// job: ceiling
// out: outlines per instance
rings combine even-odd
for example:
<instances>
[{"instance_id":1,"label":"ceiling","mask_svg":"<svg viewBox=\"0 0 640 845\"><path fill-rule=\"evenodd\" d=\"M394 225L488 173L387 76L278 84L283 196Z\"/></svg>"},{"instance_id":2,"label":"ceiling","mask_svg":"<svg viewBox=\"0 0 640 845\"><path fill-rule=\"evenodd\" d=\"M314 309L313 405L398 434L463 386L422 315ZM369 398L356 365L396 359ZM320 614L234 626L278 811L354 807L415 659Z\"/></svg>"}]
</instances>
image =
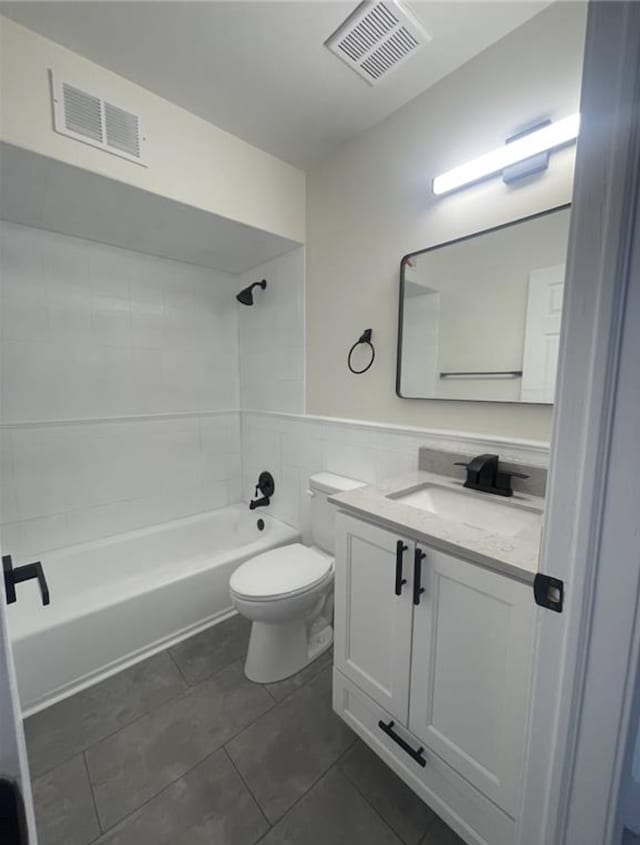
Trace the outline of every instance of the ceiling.
<instances>
[{"instance_id":1,"label":"ceiling","mask_svg":"<svg viewBox=\"0 0 640 845\"><path fill-rule=\"evenodd\" d=\"M6 143L0 143L0 219L99 242L152 255L200 265L231 273L245 272L298 246L296 242L166 198Z\"/></svg>"},{"instance_id":2,"label":"ceiling","mask_svg":"<svg viewBox=\"0 0 640 845\"><path fill-rule=\"evenodd\" d=\"M414 2L409 5L433 39L377 86L371 87L325 48L324 42L358 4L353 2L302 0L295 2L104 2L0 2L1 13L159 95L264 150L307 170L357 133L372 126L549 5L550 0L514 2L452 2Z\"/></svg>"}]
</instances>

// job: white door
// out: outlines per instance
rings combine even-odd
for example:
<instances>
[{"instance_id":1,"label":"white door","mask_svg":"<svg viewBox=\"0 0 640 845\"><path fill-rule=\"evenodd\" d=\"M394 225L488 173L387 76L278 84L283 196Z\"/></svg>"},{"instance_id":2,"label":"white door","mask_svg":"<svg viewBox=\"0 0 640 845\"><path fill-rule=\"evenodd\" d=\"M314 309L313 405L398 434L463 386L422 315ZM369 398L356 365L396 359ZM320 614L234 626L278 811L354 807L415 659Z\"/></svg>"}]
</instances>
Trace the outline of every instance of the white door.
<instances>
[{"instance_id":1,"label":"white door","mask_svg":"<svg viewBox=\"0 0 640 845\"><path fill-rule=\"evenodd\" d=\"M414 625L409 728L413 734L489 798L513 817L517 811L523 770L535 624L535 608L531 587L441 552L424 547L423 586L425 590L414 610Z\"/></svg>"},{"instance_id":2,"label":"white door","mask_svg":"<svg viewBox=\"0 0 640 845\"><path fill-rule=\"evenodd\" d=\"M22 838L15 839L14 831L8 834L8 841L13 845L13 840L22 845L37 845L37 841L28 764L23 727L18 696L16 676L7 623L7 600L3 579L0 585L0 778L3 782L2 791L2 810L11 811L7 806L10 802L8 782L14 786L19 795L23 809L25 825L20 825L22 832Z\"/></svg>"},{"instance_id":3,"label":"white door","mask_svg":"<svg viewBox=\"0 0 640 845\"><path fill-rule=\"evenodd\" d=\"M526 316L521 397L522 402L554 403L564 285L565 265L559 264L532 271L529 276L528 300Z\"/></svg>"},{"instance_id":4,"label":"white door","mask_svg":"<svg viewBox=\"0 0 640 845\"><path fill-rule=\"evenodd\" d=\"M414 544L399 535L342 514L337 514L336 527L334 662L337 668L399 721L407 725L412 624L412 602L411 593Z\"/></svg>"}]
</instances>

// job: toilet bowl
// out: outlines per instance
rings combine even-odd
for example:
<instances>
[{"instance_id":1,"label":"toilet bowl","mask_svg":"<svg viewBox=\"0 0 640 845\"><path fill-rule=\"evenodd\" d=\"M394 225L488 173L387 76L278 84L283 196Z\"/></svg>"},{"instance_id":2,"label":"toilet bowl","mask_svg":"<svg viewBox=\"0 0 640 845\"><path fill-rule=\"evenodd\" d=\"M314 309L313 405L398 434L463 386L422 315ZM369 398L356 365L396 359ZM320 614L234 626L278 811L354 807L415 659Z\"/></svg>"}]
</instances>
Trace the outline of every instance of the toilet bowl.
<instances>
[{"instance_id":1,"label":"toilet bowl","mask_svg":"<svg viewBox=\"0 0 640 845\"><path fill-rule=\"evenodd\" d=\"M361 482L328 473L319 473L309 479L311 502L311 533L315 545L307 546L297 543L267 551L245 562L231 575L230 594L233 605L240 614L251 621L252 625L244 673L250 680L261 683L273 683L297 673L331 646L333 639L332 614L333 600L333 535L334 507L327 502L328 495L362 486Z\"/></svg>"}]
</instances>

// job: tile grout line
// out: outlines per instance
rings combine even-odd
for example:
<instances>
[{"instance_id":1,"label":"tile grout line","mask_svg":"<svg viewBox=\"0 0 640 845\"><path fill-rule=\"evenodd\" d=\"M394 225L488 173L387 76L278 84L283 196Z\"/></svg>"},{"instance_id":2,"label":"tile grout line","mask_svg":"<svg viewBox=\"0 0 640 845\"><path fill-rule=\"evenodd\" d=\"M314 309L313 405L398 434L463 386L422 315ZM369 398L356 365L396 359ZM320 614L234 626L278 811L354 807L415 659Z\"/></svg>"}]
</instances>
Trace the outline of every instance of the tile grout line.
<instances>
[{"instance_id":1,"label":"tile grout line","mask_svg":"<svg viewBox=\"0 0 640 845\"><path fill-rule=\"evenodd\" d=\"M185 777L214 754L221 750L226 751L225 744L230 742L238 736L245 730L252 726L263 716L275 709L278 703L274 703L257 716L256 718L229 737L197 761L191 766L175 778L165 784L155 793L112 825L106 828L103 832L105 834L111 831L136 813L171 786L181 779ZM263 812L261 806L259 811ZM190 687L187 689L194 689Z\"/></svg>"},{"instance_id":2,"label":"tile grout line","mask_svg":"<svg viewBox=\"0 0 640 845\"><path fill-rule=\"evenodd\" d=\"M333 668L333 661L326 664L322 664L314 674L298 686L279 699L268 690L277 703L282 703L288 700L296 693L305 687L313 681L317 679L318 675L324 670L328 668ZM288 680L284 678L282 682L274 682L277 684ZM316 659L320 660L321 655ZM307 665L313 665L313 661L312 663ZM266 687L270 685L262 685ZM294 675L289 677L296 677Z\"/></svg>"},{"instance_id":3,"label":"tile grout line","mask_svg":"<svg viewBox=\"0 0 640 845\"><path fill-rule=\"evenodd\" d=\"M264 834L261 834L260 838L270 831L273 826L264 811L257 798L254 794L251 788L228 751L225 744L222 749L226 757L237 774L245 788L254 801L267 825L267 829Z\"/></svg>"},{"instance_id":4,"label":"tile grout line","mask_svg":"<svg viewBox=\"0 0 640 845\"><path fill-rule=\"evenodd\" d=\"M344 751L325 769L317 777L310 785L276 821L272 825L273 829L284 820L293 810L314 788L333 768L337 767L339 763L347 753L351 750L357 739L357 735L354 735L354 739ZM266 831L254 845L259 845L270 831Z\"/></svg>"},{"instance_id":5,"label":"tile grout line","mask_svg":"<svg viewBox=\"0 0 640 845\"><path fill-rule=\"evenodd\" d=\"M273 701L275 705L279 704L281 703L273 694L267 687L267 685L262 685Z\"/></svg>"},{"instance_id":6,"label":"tile grout line","mask_svg":"<svg viewBox=\"0 0 640 845\"><path fill-rule=\"evenodd\" d=\"M172 648L170 647L165 650L168 655L170 660L178 672L180 677L184 682L187 689L191 687L191 685L185 675L177 661L171 653Z\"/></svg>"},{"instance_id":7,"label":"tile grout line","mask_svg":"<svg viewBox=\"0 0 640 845\"><path fill-rule=\"evenodd\" d=\"M162 707L183 697L207 681L212 680L219 674L229 668L236 663L240 662L238 657L224 666L217 669L210 675L195 684L190 684L183 674L173 657L169 654L169 650L165 649L163 652L159 652L150 658L145 658L149 660L166 652L170 660L178 670L180 680L184 681L184 686L180 691L158 704L150 707L137 715L132 719L124 723L105 735L100 737L93 742L81 748L77 749L74 753L32 778L33 782L49 774L62 765L68 762L79 754L84 754L89 751L97 745L113 736L126 728L130 727L145 717L151 714ZM132 666L140 665L145 662L144 660ZM273 696L269 694L272 699L276 701Z\"/></svg>"},{"instance_id":8,"label":"tile grout line","mask_svg":"<svg viewBox=\"0 0 640 845\"><path fill-rule=\"evenodd\" d=\"M196 768L202 764L212 756L220 751L224 751L227 757L231 757L226 752L224 743L212 750L183 772L178 776L161 787L157 792L150 796L141 804L132 810L103 831L103 835L112 831L134 815L173 785L178 781L190 774ZM247 728L251 726L264 715L274 709L274 707L270 707L249 724L241 729L227 740L224 742L230 742ZM259 804L260 813L264 814Z\"/></svg>"},{"instance_id":9,"label":"tile grout line","mask_svg":"<svg viewBox=\"0 0 640 845\"><path fill-rule=\"evenodd\" d=\"M352 779L345 770L339 769L340 772L377 816L399 841L403 845L409 845L403 838L382 815L357 784ZM425 837L438 818L437 814L424 802L423 803L434 813L434 817L420 834L418 845L422 845ZM363 741L358 737L356 742ZM356 743L351 746L351 750ZM418 796L415 797L422 801Z\"/></svg>"},{"instance_id":10,"label":"tile grout line","mask_svg":"<svg viewBox=\"0 0 640 845\"><path fill-rule=\"evenodd\" d=\"M146 716L163 706L177 700L187 692L191 687L187 687L178 692L159 704L148 709L134 717L131 721L126 722L112 731L99 738L85 746L79 748L71 754L32 778L33 782L52 773L58 768L80 754L84 754L105 740L110 738L122 730L131 726ZM27 757L29 753L27 746Z\"/></svg>"},{"instance_id":11,"label":"tile grout line","mask_svg":"<svg viewBox=\"0 0 640 845\"><path fill-rule=\"evenodd\" d=\"M231 755L227 752L226 745L230 743L246 730L253 726L266 714L276 710L278 706L288 700L289 696L280 702L276 702L226 740L171 781L166 784L157 792L129 813L104 830L103 835L108 833L123 823L138 812L167 789L178 781L186 776L210 757L222 749L237 770ZM311 790L324 775L344 757L353 746L358 738L356 734L349 745L313 782L309 787L277 821L277 823ZM249 791L271 828L274 826L269 820L259 802L249 788ZM310 681L305 683L294 692L302 690ZM258 845L259 841L270 831L266 831L254 845ZM257 685L262 687L264 690L264 685ZM240 774L241 780L245 781Z\"/></svg>"},{"instance_id":12,"label":"tile grout line","mask_svg":"<svg viewBox=\"0 0 640 845\"><path fill-rule=\"evenodd\" d=\"M89 771L88 762L84 750L82 753L82 757L86 774L94 811L97 824L100 832L98 838L104 833L97 805L93 785Z\"/></svg>"},{"instance_id":13,"label":"tile grout line","mask_svg":"<svg viewBox=\"0 0 640 845\"><path fill-rule=\"evenodd\" d=\"M50 774L81 753L88 780L93 808L100 832L99 836L87 845L92 845L138 812L155 798L218 751L223 750L259 808L271 830L273 826L264 812L261 805L240 773L225 746L246 730L250 728L264 716L290 700L294 696L302 691L328 667L324 665L312 676L279 701L268 689L266 684L258 684L267 694L270 700L270 705L254 719L245 725L175 778L164 785L144 802L110 826L103 828L98 809L87 757L87 753L96 746L163 707L184 697L204 683L211 680L235 664L240 664L240 659L234 660L217 670L194 686L190 685L169 650L165 649L171 662L176 668L185 685L179 692L157 705L150 707L131 720L86 746L76 751L68 757L38 775L33 781ZM319 775L300 798L295 801L293 806L306 795L327 772L341 760L354 744L355 738L341 755ZM280 818L284 817L292 808L289 808Z\"/></svg>"},{"instance_id":14,"label":"tile grout line","mask_svg":"<svg viewBox=\"0 0 640 845\"><path fill-rule=\"evenodd\" d=\"M418 845L429 845L427 838L431 831L436 825L438 821L442 821L441 817L434 811L434 818L431 823L427 828L419 842Z\"/></svg>"}]
</instances>

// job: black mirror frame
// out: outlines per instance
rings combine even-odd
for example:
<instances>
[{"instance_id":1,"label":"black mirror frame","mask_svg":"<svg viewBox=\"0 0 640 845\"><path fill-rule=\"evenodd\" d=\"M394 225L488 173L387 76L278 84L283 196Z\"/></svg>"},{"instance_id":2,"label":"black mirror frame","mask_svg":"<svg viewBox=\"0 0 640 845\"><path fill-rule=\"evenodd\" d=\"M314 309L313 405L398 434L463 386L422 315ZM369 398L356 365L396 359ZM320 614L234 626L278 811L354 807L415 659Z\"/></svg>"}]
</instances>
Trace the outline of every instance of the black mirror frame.
<instances>
[{"instance_id":1,"label":"black mirror frame","mask_svg":"<svg viewBox=\"0 0 640 845\"><path fill-rule=\"evenodd\" d=\"M448 246L485 235L489 233L501 230L517 224L530 221L540 217L571 208L571 202L567 202L524 217L509 221L503 224L485 229L419 250L405 254L402 258L400 264L400 279L397 336L396 374L395 392L398 398L410 401L435 401L484 403L508 405L521 405L547 407L554 407L548 403L520 402L506 402L502 400L482 399L468 399L429 397L413 397L403 396L401 392L402 342L404 307L405 267L408 259Z\"/></svg>"}]
</instances>

